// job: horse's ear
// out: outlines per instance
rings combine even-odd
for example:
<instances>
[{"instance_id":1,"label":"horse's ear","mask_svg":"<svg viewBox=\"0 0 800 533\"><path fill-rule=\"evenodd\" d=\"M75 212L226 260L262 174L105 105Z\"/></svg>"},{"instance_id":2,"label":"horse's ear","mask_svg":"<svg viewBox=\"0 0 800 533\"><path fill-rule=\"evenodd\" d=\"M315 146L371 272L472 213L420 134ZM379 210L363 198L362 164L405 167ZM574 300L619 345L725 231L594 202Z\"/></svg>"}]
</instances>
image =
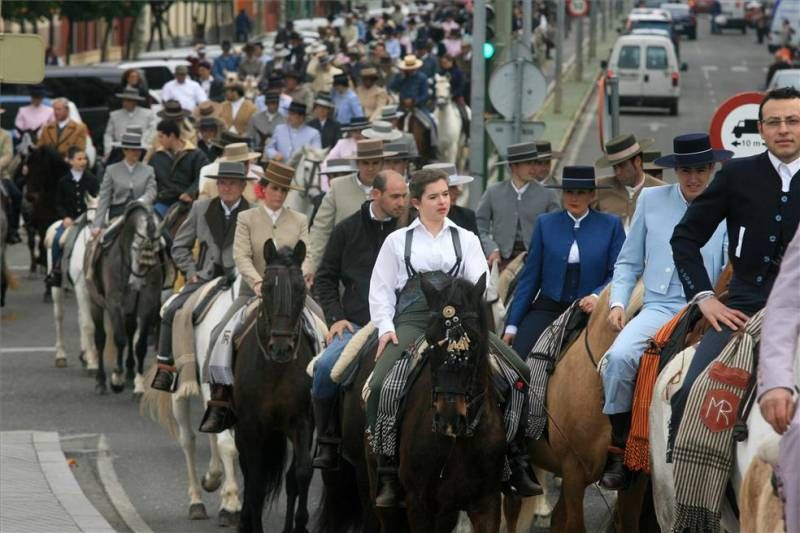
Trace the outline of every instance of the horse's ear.
<instances>
[{"instance_id":1,"label":"horse's ear","mask_svg":"<svg viewBox=\"0 0 800 533\"><path fill-rule=\"evenodd\" d=\"M265 242L263 251L263 255L265 260L268 265L277 257L277 249L273 240L270 238Z\"/></svg>"},{"instance_id":2,"label":"horse's ear","mask_svg":"<svg viewBox=\"0 0 800 533\"><path fill-rule=\"evenodd\" d=\"M293 258L296 265L301 266L306 256L306 245L303 240L299 240L295 246L293 253Z\"/></svg>"},{"instance_id":3,"label":"horse's ear","mask_svg":"<svg viewBox=\"0 0 800 533\"><path fill-rule=\"evenodd\" d=\"M473 288L473 296L476 301L481 301L483 297L486 287L487 277L485 272L475 284Z\"/></svg>"}]
</instances>

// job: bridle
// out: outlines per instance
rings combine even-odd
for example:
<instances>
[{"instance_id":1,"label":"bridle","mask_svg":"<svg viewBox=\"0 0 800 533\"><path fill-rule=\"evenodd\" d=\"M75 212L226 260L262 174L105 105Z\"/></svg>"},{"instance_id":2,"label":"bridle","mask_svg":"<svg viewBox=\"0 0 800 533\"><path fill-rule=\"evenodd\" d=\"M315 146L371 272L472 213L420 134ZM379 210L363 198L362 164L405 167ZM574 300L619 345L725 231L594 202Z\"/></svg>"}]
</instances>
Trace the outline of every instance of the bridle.
<instances>
[{"instance_id":1,"label":"bridle","mask_svg":"<svg viewBox=\"0 0 800 533\"><path fill-rule=\"evenodd\" d=\"M134 238L131 247L131 251L129 260L124 262L128 274L136 278L141 279L147 277L155 267L161 263L156 259L161 249L158 232L154 230L156 236L146 235L142 235L137 228L134 232ZM149 217L147 221L148 234L153 222ZM139 266L144 266L144 270L136 270ZM134 264L134 257L136 261Z\"/></svg>"},{"instance_id":2,"label":"bridle","mask_svg":"<svg viewBox=\"0 0 800 533\"><path fill-rule=\"evenodd\" d=\"M304 193L306 197L311 197L311 193L312 189L316 189L321 193L321 185L318 178L321 165L322 162L314 159L303 160L302 170L303 172L303 178L302 178ZM310 162L310 169L308 165Z\"/></svg>"},{"instance_id":3,"label":"bridle","mask_svg":"<svg viewBox=\"0 0 800 533\"><path fill-rule=\"evenodd\" d=\"M295 325L289 328L272 328L269 317L265 311L264 296L262 295L256 319L256 338L259 349L262 355L266 360L276 362L288 362L296 359L299 348L302 328L302 319L297 320ZM279 274L275 273L277 291L273 303L280 310L291 308L291 281L281 284L277 282ZM272 355L269 347L271 339L289 339L292 349L291 357L286 360L279 360ZM276 316L289 319L290 315L282 314ZM269 336L264 339L264 334L269 330Z\"/></svg>"}]
</instances>

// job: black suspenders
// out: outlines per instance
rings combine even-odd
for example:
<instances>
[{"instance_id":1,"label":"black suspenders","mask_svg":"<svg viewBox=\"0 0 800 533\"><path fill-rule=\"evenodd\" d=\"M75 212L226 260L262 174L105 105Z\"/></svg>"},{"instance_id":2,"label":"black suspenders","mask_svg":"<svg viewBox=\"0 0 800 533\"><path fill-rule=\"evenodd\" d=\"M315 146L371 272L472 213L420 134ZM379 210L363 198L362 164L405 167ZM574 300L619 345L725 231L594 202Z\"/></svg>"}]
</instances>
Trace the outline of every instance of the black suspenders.
<instances>
[{"instance_id":1,"label":"black suspenders","mask_svg":"<svg viewBox=\"0 0 800 533\"><path fill-rule=\"evenodd\" d=\"M451 226L450 230L456 261L452 268L447 273L447 275L454 277L458 274L462 263L462 251L458 229ZM414 229L413 228L406 231L405 235L404 258L404 262L409 280L418 274L411 264L411 253Z\"/></svg>"}]
</instances>

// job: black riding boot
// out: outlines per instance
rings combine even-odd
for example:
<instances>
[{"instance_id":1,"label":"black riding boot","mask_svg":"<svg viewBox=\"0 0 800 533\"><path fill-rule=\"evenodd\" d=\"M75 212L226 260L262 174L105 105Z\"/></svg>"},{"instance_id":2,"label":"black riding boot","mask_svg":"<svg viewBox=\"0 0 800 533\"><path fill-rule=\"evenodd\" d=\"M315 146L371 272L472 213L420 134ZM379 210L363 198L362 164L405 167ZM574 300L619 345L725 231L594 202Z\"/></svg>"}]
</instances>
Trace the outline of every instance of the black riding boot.
<instances>
[{"instance_id":1,"label":"black riding boot","mask_svg":"<svg viewBox=\"0 0 800 533\"><path fill-rule=\"evenodd\" d=\"M57 287L62 287L62 274L60 266L54 266L44 279L45 283L48 288Z\"/></svg>"},{"instance_id":2,"label":"black riding boot","mask_svg":"<svg viewBox=\"0 0 800 533\"><path fill-rule=\"evenodd\" d=\"M312 462L312 467L323 470L333 470L338 468L339 456L339 448L341 437L338 416L338 406L337 397L320 399L312 398L317 437L317 450Z\"/></svg>"},{"instance_id":3,"label":"black riding boot","mask_svg":"<svg viewBox=\"0 0 800 533\"><path fill-rule=\"evenodd\" d=\"M378 480L378 487L376 493L375 506L381 508L398 508L405 507L403 489L400 483L398 475L398 467L394 458L382 455L378 456L377 474Z\"/></svg>"},{"instance_id":4,"label":"black riding boot","mask_svg":"<svg viewBox=\"0 0 800 533\"><path fill-rule=\"evenodd\" d=\"M157 370L151 385L152 388L163 392L174 393L177 388L178 382L178 372L172 360L161 362L157 362Z\"/></svg>"},{"instance_id":5,"label":"black riding boot","mask_svg":"<svg viewBox=\"0 0 800 533\"><path fill-rule=\"evenodd\" d=\"M543 494L543 490L537 481L529 462L527 450L524 444L524 428L520 428L515 439L508 445L508 458L510 465L511 473L508 483L509 492L515 493L517 496L526 497L537 496Z\"/></svg>"},{"instance_id":6,"label":"black riding boot","mask_svg":"<svg viewBox=\"0 0 800 533\"><path fill-rule=\"evenodd\" d=\"M199 432L212 433L219 433L231 427L235 421L235 418L230 403L230 399L233 387L226 385L211 384L211 398L207 403L207 408L205 412L199 428Z\"/></svg>"},{"instance_id":7,"label":"black riding boot","mask_svg":"<svg viewBox=\"0 0 800 533\"><path fill-rule=\"evenodd\" d=\"M629 480L629 472L624 465L624 453L631 422L631 412L608 415L612 428L611 445L608 450L607 460L603 474L600 481L601 486L609 490L619 490L624 489Z\"/></svg>"}]
</instances>

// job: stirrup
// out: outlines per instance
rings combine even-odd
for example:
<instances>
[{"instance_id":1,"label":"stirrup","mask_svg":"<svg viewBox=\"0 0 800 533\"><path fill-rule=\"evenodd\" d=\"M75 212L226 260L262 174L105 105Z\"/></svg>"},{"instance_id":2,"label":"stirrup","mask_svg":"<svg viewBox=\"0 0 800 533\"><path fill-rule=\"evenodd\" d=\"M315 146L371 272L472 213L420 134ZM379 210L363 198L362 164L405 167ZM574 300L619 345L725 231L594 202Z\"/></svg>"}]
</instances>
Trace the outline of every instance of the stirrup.
<instances>
[{"instance_id":1,"label":"stirrup","mask_svg":"<svg viewBox=\"0 0 800 533\"><path fill-rule=\"evenodd\" d=\"M199 432L210 433L219 433L231 427L235 420L230 406L230 402L222 400L209 400L199 428Z\"/></svg>"},{"instance_id":2,"label":"stirrup","mask_svg":"<svg viewBox=\"0 0 800 533\"><path fill-rule=\"evenodd\" d=\"M151 388L165 392L173 393L177 390L178 382L178 373L176 367L168 364L158 363L156 373L151 384Z\"/></svg>"}]
</instances>

